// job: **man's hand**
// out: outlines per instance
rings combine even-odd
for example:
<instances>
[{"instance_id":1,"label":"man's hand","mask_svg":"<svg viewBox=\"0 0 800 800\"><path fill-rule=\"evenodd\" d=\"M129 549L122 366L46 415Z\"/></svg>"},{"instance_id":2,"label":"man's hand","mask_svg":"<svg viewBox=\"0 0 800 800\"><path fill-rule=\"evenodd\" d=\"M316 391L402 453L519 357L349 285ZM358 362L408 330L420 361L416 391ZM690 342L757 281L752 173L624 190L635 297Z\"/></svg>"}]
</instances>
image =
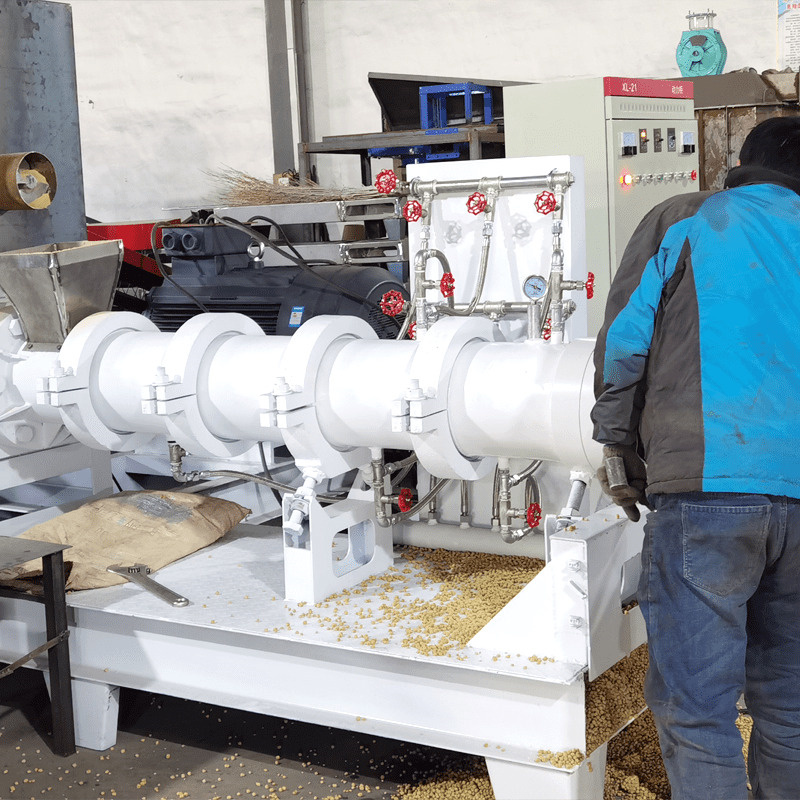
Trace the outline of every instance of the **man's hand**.
<instances>
[{"instance_id":1,"label":"man's hand","mask_svg":"<svg viewBox=\"0 0 800 800\"><path fill-rule=\"evenodd\" d=\"M605 494L612 498L614 503L622 507L629 519L634 522L640 520L640 513L636 504L640 503L648 507L645 492L647 483L646 466L633 447L624 445L606 445L603 449L603 465L597 470L597 477ZM615 480L609 475L608 460L616 457L621 459L624 467L624 484L620 479Z\"/></svg>"}]
</instances>

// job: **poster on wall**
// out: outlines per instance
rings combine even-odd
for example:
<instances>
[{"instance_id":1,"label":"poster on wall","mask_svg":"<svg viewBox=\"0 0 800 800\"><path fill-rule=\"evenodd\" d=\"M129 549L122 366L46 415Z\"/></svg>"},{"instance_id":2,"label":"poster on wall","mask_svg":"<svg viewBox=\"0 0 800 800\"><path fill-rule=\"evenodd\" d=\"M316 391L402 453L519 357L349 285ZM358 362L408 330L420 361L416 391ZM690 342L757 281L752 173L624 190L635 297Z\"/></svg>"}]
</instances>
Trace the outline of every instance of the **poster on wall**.
<instances>
[{"instance_id":1,"label":"poster on wall","mask_svg":"<svg viewBox=\"0 0 800 800\"><path fill-rule=\"evenodd\" d=\"M800 2L796 0L778 0L778 63L777 68L781 70L789 68L800 71Z\"/></svg>"}]
</instances>

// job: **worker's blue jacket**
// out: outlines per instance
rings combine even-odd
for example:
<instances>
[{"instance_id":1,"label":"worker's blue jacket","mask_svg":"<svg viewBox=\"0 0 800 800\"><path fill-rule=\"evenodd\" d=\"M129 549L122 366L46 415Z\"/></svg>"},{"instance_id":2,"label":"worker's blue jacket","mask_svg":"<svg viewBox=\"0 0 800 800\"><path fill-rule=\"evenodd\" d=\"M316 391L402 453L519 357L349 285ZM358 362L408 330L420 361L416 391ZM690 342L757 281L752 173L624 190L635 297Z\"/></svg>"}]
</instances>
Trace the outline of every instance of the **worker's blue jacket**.
<instances>
[{"instance_id":1,"label":"worker's blue jacket","mask_svg":"<svg viewBox=\"0 0 800 800\"><path fill-rule=\"evenodd\" d=\"M725 190L676 196L651 210L635 231L612 283L603 326L595 350L594 438L602 444L635 445L647 463L648 493L700 491L739 492L800 497L800 182L780 173L749 165L730 171Z\"/></svg>"}]
</instances>

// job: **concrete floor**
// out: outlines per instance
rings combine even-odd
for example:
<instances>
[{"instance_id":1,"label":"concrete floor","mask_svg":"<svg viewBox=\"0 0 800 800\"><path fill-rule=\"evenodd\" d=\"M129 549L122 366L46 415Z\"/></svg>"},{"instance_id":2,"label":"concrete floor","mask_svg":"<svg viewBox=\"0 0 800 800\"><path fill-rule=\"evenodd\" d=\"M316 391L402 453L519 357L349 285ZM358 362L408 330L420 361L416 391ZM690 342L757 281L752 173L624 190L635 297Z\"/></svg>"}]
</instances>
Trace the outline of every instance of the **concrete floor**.
<instances>
[{"instance_id":1,"label":"concrete floor","mask_svg":"<svg viewBox=\"0 0 800 800\"><path fill-rule=\"evenodd\" d=\"M82 749L66 759L53 755L50 749L50 704L41 672L22 668L0 682L0 799L5 800L90 800L162 800L234 800L250 798L272 800L390 800L402 784L416 785L449 769L476 769L481 759L391 740L125 689L121 690L118 740L116 746L103 753Z\"/></svg>"}]
</instances>

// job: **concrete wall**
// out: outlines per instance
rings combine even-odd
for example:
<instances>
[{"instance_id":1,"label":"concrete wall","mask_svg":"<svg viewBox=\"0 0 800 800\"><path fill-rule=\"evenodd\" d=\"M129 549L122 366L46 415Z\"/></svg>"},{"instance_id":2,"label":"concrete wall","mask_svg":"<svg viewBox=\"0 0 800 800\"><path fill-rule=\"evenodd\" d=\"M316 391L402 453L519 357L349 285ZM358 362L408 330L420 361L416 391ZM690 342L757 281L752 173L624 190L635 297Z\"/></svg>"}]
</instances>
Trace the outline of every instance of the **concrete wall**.
<instances>
[{"instance_id":1,"label":"concrete wall","mask_svg":"<svg viewBox=\"0 0 800 800\"><path fill-rule=\"evenodd\" d=\"M272 152L266 58L266 32L263 0L72 0L76 64L87 215L105 222L176 217L173 207L204 205L214 193L206 171L235 165L257 174L272 175Z\"/></svg>"},{"instance_id":2,"label":"concrete wall","mask_svg":"<svg viewBox=\"0 0 800 800\"><path fill-rule=\"evenodd\" d=\"M87 215L108 221L172 216L172 206L204 206L214 195L206 171L232 166L266 178L273 173L266 61L265 0L72 0ZM675 51L689 11L685 0L666 0L635 5L614 0L306 0L309 21L314 137L380 130L380 110L366 80L369 71L541 81L607 74L676 78ZM774 0L720 0L713 6L729 52L727 70L750 66L762 71L776 64L776 5ZM318 157L320 180L329 185L356 185L359 181L357 157Z\"/></svg>"}]
</instances>

